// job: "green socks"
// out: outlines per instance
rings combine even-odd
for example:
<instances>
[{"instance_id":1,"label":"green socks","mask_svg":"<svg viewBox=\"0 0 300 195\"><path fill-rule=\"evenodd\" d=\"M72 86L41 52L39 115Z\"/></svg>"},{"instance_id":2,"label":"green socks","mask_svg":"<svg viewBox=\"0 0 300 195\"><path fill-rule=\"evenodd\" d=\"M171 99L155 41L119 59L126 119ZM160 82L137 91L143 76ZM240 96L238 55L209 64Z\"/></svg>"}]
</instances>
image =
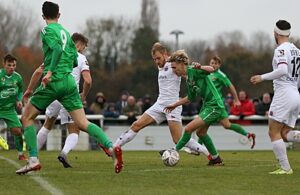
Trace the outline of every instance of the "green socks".
<instances>
[{"instance_id":1,"label":"green socks","mask_svg":"<svg viewBox=\"0 0 300 195\"><path fill-rule=\"evenodd\" d=\"M102 144L105 148L111 148L113 145L111 141L103 131L101 128L96 125L92 123L91 122L88 126L87 131L88 134L92 137L96 139L98 143Z\"/></svg>"},{"instance_id":2,"label":"green socks","mask_svg":"<svg viewBox=\"0 0 300 195\"><path fill-rule=\"evenodd\" d=\"M23 139L21 134L20 136L14 135L14 140L16 148L18 152L23 152Z\"/></svg>"},{"instance_id":3,"label":"green socks","mask_svg":"<svg viewBox=\"0 0 300 195\"><path fill-rule=\"evenodd\" d=\"M191 133L184 132L184 133L177 144L176 145L176 150L178 151L183 148L190 139L191 137Z\"/></svg>"},{"instance_id":4,"label":"green socks","mask_svg":"<svg viewBox=\"0 0 300 195\"><path fill-rule=\"evenodd\" d=\"M32 157L36 157L38 156L37 143L36 129L35 128L32 124L31 126L27 126L24 130L24 133L25 139L29 153L29 156Z\"/></svg>"},{"instance_id":5,"label":"green socks","mask_svg":"<svg viewBox=\"0 0 300 195\"><path fill-rule=\"evenodd\" d=\"M202 144L203 143L206 147L209 152L212 156L218 156L218 153L212 141L212 140L208 134L205 135L200 137L199 138L198 143Z\"/></svg>"},{"instance_id":6,"label":"green socks","mask_svg":"<svg viewBox=\"0 0 300 195\"><path fill-rule=\"evenodd\" d=\"M233 122L229 128L230 129L242 135L247 136L248 132L242 128L239 124L233 124Z\"/></svg>"}]
</instances>

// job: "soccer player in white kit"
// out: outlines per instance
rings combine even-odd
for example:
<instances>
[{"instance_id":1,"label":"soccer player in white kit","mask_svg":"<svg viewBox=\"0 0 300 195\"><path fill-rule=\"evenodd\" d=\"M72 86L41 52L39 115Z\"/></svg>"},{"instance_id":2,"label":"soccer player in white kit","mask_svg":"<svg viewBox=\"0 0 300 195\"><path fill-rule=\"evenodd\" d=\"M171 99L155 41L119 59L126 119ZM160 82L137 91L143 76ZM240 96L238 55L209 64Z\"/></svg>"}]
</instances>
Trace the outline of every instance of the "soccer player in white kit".
<instances>
[{"instance_id":1,"label":"soccer player in white kit","mask_svg":"<svg viewBox=\"0 0 300 195\"><path fill-rule=\"evenodd\" d=\"M43 126L39 131L37 136L38 146L38 150L40 150L46 142L48 134L52 128L59 114L61 118L61 124L67 124L67 128L69 132L69 134L65 140L65 144L61 152L58 157L58 160L62 163L65 168L71 167L67 160L67 155L76 145L78 141L79 129L75 124L71 117L67 111L62 105L56 100L47 107L46 112L46 119ZM72 74L74 78L79 90L79 85L81 77L82 76L84 80L82 93L80 95L83 101L85 101L87 95L91 87L91 83L92 81L90 73L89 68L88 62L86 58L82 53L86 48L88 43L88 39L83 35L75 32L72 36L72 40L73 40L76 46L78 53L78 66L73 69Z\"/></svg>"},{"instance_id":2,"label":"soccer player in white kit","mask_svg":"<svg viewBox=\"0 0 300 195\"><path fill-rule=\"evenodd\" d=\"M157 101L147 110L143 114L140 118L131 125L130 129L126 131L118 137L114 145L117 146L122 146L127 143L134 139L138 132L145 127L155 122L159 124L164 121L167 120L171 135L175 144L178 142L182 134L182 129L181 118L182 106L178 107L169 113L164 112L164 108L169 105L179 100L179 96L181 77L179 77L172 71L171 64L166 61L169 57L167 50L167 48L160 43L155 43L152 48L152 57L155 63L158 67L159 74L158 72L159 95ZM186 146L196 153L202 153L209 157L209 153L206 148L193 139L190 139ZM105 151L108 155L110 154L106 151Z\"/></svg>"},{"instance_id":3,"label":"soccer player in white kit","mask_svg":"<svg viewBox=\"0 0 300 195\"><path fill-rule=\"evenodd\" d=\"M300 131L292 130L294 127L300 111L300 96L298 90L299 77L300 59L300 51L294 44L289 42L289 38L291 26L290 23L284 20L280 20L276 22L274 30L274 35L276 43L279 46L275 49L272 63L273 71L265 74L252 76L250 80L254 85L265 80L273 80L274 96L269 111L269 135L272 143L274 155L279 162L281 168L269 173L272 174L291 174L293 173L288 160L286 146L284 141L293 142L300 142Z\"/></svg>"}]
</instances>

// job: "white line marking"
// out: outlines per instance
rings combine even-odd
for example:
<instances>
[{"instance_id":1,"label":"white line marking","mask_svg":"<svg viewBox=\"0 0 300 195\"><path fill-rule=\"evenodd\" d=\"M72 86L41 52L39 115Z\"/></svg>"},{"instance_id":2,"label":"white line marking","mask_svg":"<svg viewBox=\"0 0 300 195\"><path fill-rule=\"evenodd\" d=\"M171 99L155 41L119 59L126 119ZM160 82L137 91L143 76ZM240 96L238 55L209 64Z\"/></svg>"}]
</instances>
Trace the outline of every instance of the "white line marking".
<instances>
[{"instance_id":1,"label":"white line marking","mask_svg":"<svg viewBox=\"0 0 300 195\"><path fill-rule=\"evenodd\" d=\"M36 182L44 189L50 193L54 195L63 195L63 192L61 191L57 188L56 188L44 179L42 177L35 175L30 175L29 173L29 177ZM15 161L4 157L0 155L0 159L4 160L16 167L17 169L21 167L22 166Z\"/></svg>"}]
</instances>

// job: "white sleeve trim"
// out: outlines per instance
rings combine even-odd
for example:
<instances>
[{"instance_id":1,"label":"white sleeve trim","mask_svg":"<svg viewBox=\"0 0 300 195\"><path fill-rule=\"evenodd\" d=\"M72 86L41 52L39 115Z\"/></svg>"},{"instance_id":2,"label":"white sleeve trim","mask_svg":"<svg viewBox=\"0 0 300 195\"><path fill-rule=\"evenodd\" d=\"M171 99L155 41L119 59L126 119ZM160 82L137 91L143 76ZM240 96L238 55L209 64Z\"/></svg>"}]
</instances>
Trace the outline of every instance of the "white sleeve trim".
<instances>
[{"instance_id":1,"label":"white sleeve trim","mask_svg":"<svg viewBox=\"0 0 300 195\"><path fill-rule=\"evenodd\" d=\"M281 77L287 74L288 72L288 66L287 68L286 64L280 64L277 69L272 71L272 72L261 75L262 80L273 80Z\"/></svg>"}]
</instances>

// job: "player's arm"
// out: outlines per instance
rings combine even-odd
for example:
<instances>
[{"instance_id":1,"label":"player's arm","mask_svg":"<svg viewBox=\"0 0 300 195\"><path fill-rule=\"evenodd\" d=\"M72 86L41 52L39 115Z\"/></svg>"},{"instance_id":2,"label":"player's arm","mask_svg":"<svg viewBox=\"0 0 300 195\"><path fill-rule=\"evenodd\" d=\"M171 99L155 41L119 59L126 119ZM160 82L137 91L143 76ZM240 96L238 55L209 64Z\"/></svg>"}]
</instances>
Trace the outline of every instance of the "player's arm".
<instances>
[{"instance_id":1,"label":"player's arm","mask_svg":"<svg viewBox=\"0 0 300 195\"><path fill-rule=\"evenodd\" d=\"M81 74L83 78L84 82L83 83L83 87L81 95L80 93L82 101L85 101L88 94L91 88L92 84L92 79L90 73L90 71L89 70L85 70L81 72Z\"/></svg>"},{"instance_id":2,"label":"player's arm","mask_svg":"<svg viewBox=\"0 0 300 195\"><path fill-rule=\"evenodd\" d=\"M256 75L251 77L250 80L253 84L256 84L261 82L265 80L273 80L281 77L287 74L288 73L288 69L287 64L283 63L285 64L278 64L278 68L274 70L271 72L261 75Z\"/></svg>"},{"instance_id":3,"label":"player's arm","mask_svg":"<svg viewBox=\"0 0 300 195\"><path fill-rule=\"evenodd\" d=\"M164 110L165 112L169 113L171 112L177 107L190 102L190 99L189 101L188 96L187 96L183 98L182 98L173 104L170 105L165 107Z\"/></svg>"},{"instance_id":4,"label":"player's arm","mask_svg":"<svg viewBox=\"0 0 300 195\"><path fill-rule=\"evenodd\" d=\"M237 92L234 85L232 84L229 86L229 90L232 95L233 95L234 99L234 103L236 106L240 106L241 104L238 97Z\"/></svg>"},{"instance_id":5,"label":"player's arm","mask_svg":"<svg viewBox=\"0 0 300 195\"><path fill-rule=\"evenodd\" d=\"M212 66L202 65L200 63L196 62L192 62L193 67L194 69L203 70L207 72L211 73L215 71L213 67Z\"/></svg>"},{"instance_id":6,"label":"player's arm","mask_svg":"<svg viewBox=\"0 0 300 195\"><path fill-rule=\"evenodd\" d=\"M23 89L23 80L21 76L20 77L19 81L17 85L18 85L18 91L17 98L16 107L19 109L21 109L23 105L22 105Z\"/></svg>"},{"instance_id":7,"label":"player's arm","mask_svg":"<svg viewBox=\"0 0 300 195\"><path fill-rule=\"evenodd\" d=\"M37 68L32 75L31 79L30 80L29 84L23 96L23 100L26 104L27 102L29 97L32 95L33 91L37 86L41 77L42 77L44 66L43 64Z\"/></svg>"}]
</instances>

